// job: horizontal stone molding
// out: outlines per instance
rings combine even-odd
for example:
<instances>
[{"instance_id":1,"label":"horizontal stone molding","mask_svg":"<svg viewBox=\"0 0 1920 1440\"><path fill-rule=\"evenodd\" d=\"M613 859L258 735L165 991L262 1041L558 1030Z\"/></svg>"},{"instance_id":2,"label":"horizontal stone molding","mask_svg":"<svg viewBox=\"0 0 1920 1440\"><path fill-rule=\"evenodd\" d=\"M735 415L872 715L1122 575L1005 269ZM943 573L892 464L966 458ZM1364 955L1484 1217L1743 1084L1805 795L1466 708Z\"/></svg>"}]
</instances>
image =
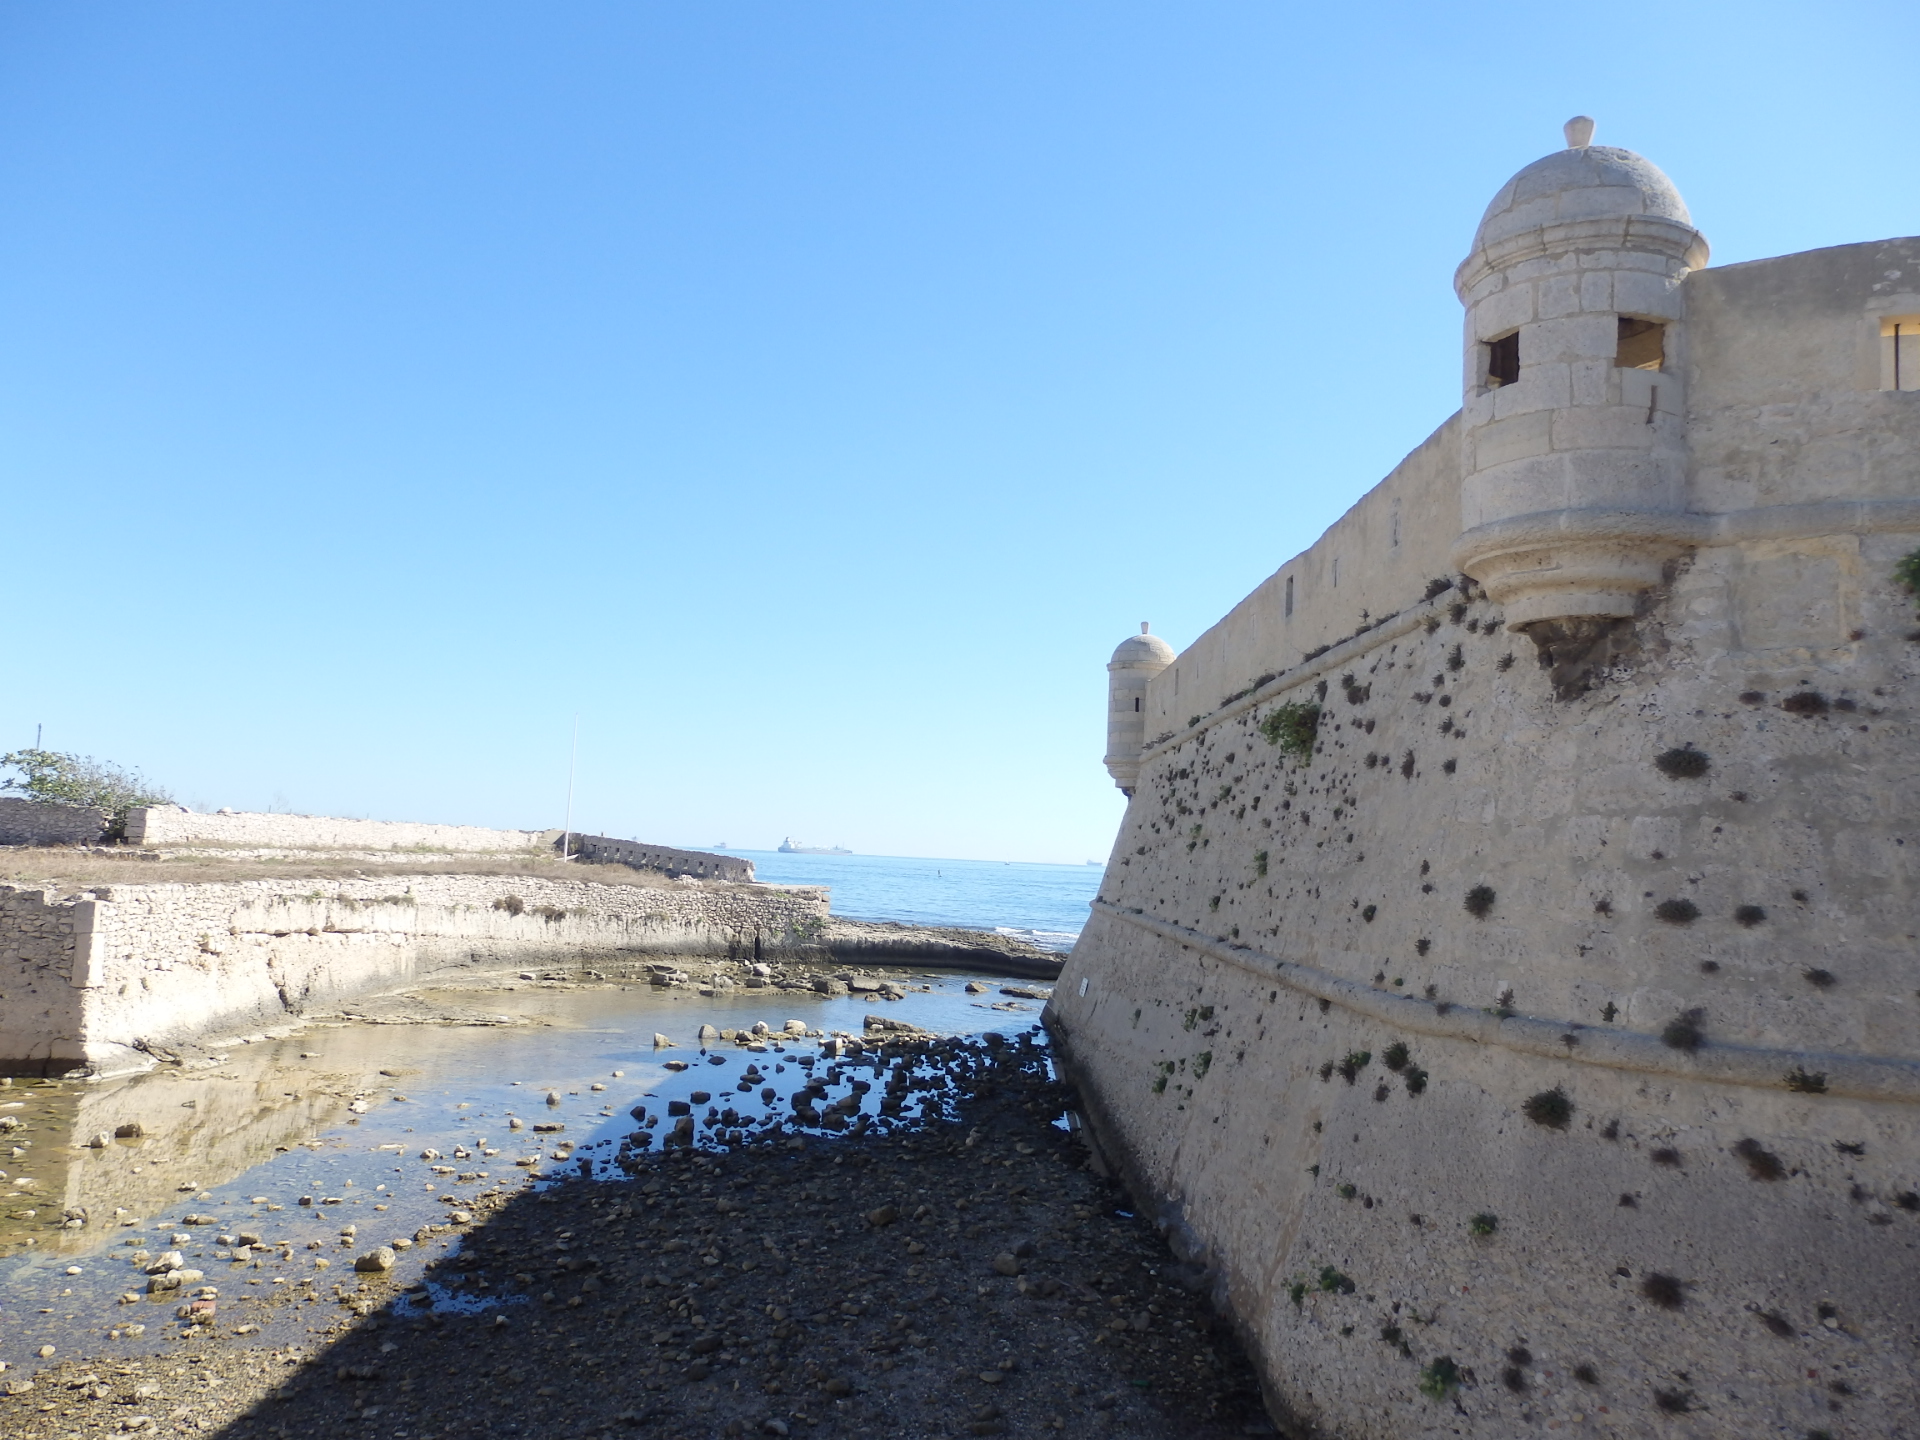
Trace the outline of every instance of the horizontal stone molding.
<instances>
[{"instance_id":1,"label":"horizontal stone molding","mask_svg":"<svg viewBox=\"0 0 1920 1440\"><path fill-rule=\"evenodd\" d=\"M1500 554L1577 542L1650 547L1675 551L1704 546L1811 538L1842 534L1920 533L1920 500L1911 499L1817 501L1717 513L1567 509L1516 516L1471 529L1456 542L1451 559L1460 570Z\"/></svg>"},{"instance_id":2,"label":"horizontal stone molding","mask_svg":"<svg viewBox=\"0 0 1920 1440\"><path fill-rule=\"evenodd\" d=\"M1690 225L1661 215L1633 215L1562 220L1526 229L1478 247L1457 268L1454 280L1455 295L1468 304L1474 288L1493 273L1527 261L1557 256L1572 251L1628 251L1663 256L1694 270L1705 266L1711 253L1705 237Z\"/></svg>"},{"instance_id":3,"label":"horizontal stone molding","mask_svg":"<svg viewBox=\"0 0 1920 1440\"><path fill-rule=\"evenodd\" d=\"M1655 1035L1480 1009L1392 994L1301 962L1286 960L1097 900L1094 910L1252 974L1406 1032L1493 1046L1549 1058L1708 1084L1729 1084L1783 1091L1796 1089L1795 1077L1820 1077L1824 1088L1797 1093L1920 1104L1920 1063L1896 1057L1848 1055L1707 1042L1691 1051L1672 1048Z\"/></svg>"},{"instance_id":4,"label":"horizontal stone molding","mask_svg":"<svg viewBox=\"0 0 1920 1440\"><path fill-rule=\"evenodd\" d=\"M1458 567L1462 558L1579 540L1668 545L1676 551L1711 546L1811 538L1845 534L1920 534L1920 499L1821 501L1720 513L1571 510L1535 513L1476 528L1458 541L1452 562ZM1176 749L1211 728L1340 669L1353 666L1373 650L1414 631L1461 597L1450 591L1435 600L1416 604L1337 644L1169 736L1142 748L1141 764Z\"/></svg>"}]
</instances>

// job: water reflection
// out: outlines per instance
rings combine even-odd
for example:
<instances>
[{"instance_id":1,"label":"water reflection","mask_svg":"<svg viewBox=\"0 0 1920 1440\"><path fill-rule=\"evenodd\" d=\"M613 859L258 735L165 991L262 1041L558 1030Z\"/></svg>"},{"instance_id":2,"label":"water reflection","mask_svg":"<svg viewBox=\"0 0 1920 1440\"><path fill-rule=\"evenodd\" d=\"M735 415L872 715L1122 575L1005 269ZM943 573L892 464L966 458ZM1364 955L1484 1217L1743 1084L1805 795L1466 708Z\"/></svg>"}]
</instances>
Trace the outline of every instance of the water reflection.
<instances>
[{"instance_id":1,"label":"water reflection","mask_svg":"<svg viewBox=\"0 0 1920 1440\"><path fill-rule=\"evenodd\" d=\"M352 1257L377 1244L400 1249L402 1279L417 1275L424 1255L458 1240L446 1221L478 1194L523 1188L559 1166L616 1174L621 1144L639 1128L629 1113L644 1106L656 1146L685 1102L703 1143L793 1127L793 1092L827 1083L819 1108L842 1107L822 1129L882 1120L882 1094L859 1083L862 1066L821 1057L819 1041L769 1038L759 1052L721 1043L701 1053L700 1026L737 1031L799 1019L812 1031L859 1033L869 1012L945 1033L1026 1030L1037 1017L1038 1003L967 992L968 977L920 975L921 989L896 1002L762 989L700 994L638 986L520 986L510 997L498 991L424 993L415 1000L444 1014L513 1011L511 1026L356 1023L320 1027L235 1048L210 1069L170 1070L94 1087L19 1081L0 1091L0 1188L10 1191L0 1229L0 1361L31 1370L37 1350L154 1349L182 1331L179 1290L147 1294L151 1258L174 1249L218 1296L222 1325L256 1324L265 1343L305 1344L333 1304L349 1304ZM307 1304L252 1313L251 1297L292 1285ZM653 1047L656 1031L675 1041L674 1049Z\"/></svg>"}]
</instances>

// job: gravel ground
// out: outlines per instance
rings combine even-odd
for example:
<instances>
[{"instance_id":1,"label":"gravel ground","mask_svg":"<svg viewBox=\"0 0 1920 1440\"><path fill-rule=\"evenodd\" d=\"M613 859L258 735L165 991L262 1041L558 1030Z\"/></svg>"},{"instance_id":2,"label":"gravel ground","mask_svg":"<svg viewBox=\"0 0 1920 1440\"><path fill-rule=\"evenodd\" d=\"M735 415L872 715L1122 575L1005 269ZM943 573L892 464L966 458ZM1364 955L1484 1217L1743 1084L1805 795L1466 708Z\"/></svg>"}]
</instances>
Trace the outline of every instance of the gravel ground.
<instances>
[{"instance_id":1,"label":"gravel ground","mask_svg":"<svg viewBox=\"0 0 1920 1440\"><path fill-rule=\"evenodd\" d=\"M886 1045L871 1080L940 1091L941 1121L826 1138L779 1135L726 1153L680 1148L625 1153L621 1180L570 1179L475 1203L421 1243L446 1247L407 1290L382 1271L320 1270L249 1304L245 1319L291 1307L307 1322L308 1342L282 1348L251 1342L224 1314L191 1326L160 1356L70 1358L1 1386L0 1434L22 1440L144 1431L260 1437L590 1437L1080 1435L1166 1440L1271 1433L1248 1362L1183 1267L1055 1119L1072 1104L1036 1043L901 1040Z\"/></svg>"}]
</instances>

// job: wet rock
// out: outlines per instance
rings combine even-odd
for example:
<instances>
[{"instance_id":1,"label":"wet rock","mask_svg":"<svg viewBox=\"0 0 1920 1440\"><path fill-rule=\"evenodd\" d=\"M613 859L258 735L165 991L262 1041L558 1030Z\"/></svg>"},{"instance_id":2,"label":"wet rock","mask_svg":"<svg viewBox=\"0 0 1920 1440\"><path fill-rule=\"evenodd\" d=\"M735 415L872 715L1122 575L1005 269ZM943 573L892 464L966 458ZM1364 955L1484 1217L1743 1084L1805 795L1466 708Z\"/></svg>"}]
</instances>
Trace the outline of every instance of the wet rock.
<instances>
[{"instance_id":1,"label":"wet rock","mask_svg":"<svg viewBox=\"0 0 1920 1440\"><path fill-rule=\"evenodd\" d=\"M1007 1251L995 1256L991 1262L991 1267L997 1274L1010 1277L1019 1275L1021 1271L1021 1261L1014 1255Z\"/></svg>"},{"instance_id":2,"label":"wet rock","mask_svg":"<svg viewBox=\"0 0 1920 1440\"><path fill-rule=\"evenodd\" d=\"M359 1272L384 1273L392 1270L397 1262L396 1252L389 1246L380 1246L357 1257L354 1263L355 1270Z\"/></svg>"},{"instance_id":3,"label":"wet rock","mask_svg":"<svg viewBox=\"0 0 1920 1440\"><path fill-rule=\"evenodd\" d=\"M667 1048L675 1048L675 1042L662 1033L656 1032L652 1038L653 1049Z\"/></svg>"}]
</instances>

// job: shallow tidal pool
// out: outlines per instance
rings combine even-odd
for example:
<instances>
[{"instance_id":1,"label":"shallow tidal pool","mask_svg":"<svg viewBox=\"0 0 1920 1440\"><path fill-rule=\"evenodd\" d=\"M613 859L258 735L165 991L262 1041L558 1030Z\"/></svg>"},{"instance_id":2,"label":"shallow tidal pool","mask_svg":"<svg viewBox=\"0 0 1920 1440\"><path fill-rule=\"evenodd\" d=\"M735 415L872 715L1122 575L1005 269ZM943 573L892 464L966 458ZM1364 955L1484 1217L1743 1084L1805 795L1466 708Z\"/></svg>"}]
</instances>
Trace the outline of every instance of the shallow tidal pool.
<instances>
[{"instance_id":1,"label":"shallow tidal pool","mask_svg":"<svg viewBox=\"0 0 1920 1440\"><path fill-rule=\"evenodd\" d=\"M1038 1021L1039 999L1002 997L1002 984L1026 989L1033 981L917 973L899 1001L773 989L724 990L712 995L635 985L526 981L475 989L412 992L402 1013L368 1005L369 1019L327 1022L219 1052L221 1063L95 1084L14 1080L0 1095L0 1174L0 1386L27 1376L48 1359L164 1350L213 1312L221 1328L298 1352L320 1320L306 1305L250 1316L252 1298L292 1285L317 1307L354 1303L356 1258L390 1246L396 1275L438 1306L494 1303L445 1295L421 1279L423 1262L457 1245L468 1203L481 1194L521 1190L560 1170L617 1176L621 1141L644 1132L657 1149L685 1103L703 1145L769 1134L763 1143L820 1144L828 1132L794 1122L793 1092L815 1082L841 1107L837 1124L890 1125L939 1103L939 1088L917 1093L898 1119L881 1116L881 1088L866 1089L860 1058L824 1056L822 1039L780 1034L791 1019L818 1033L860 1036L869 1013L944 1035L1027 1031ZM699 1037L701 1026L748 1031L759 1021L774 1033L748 1046ZM151 1291L148 1271L178 1252L178 1286Z\"/></svg>"}]
</instances>

